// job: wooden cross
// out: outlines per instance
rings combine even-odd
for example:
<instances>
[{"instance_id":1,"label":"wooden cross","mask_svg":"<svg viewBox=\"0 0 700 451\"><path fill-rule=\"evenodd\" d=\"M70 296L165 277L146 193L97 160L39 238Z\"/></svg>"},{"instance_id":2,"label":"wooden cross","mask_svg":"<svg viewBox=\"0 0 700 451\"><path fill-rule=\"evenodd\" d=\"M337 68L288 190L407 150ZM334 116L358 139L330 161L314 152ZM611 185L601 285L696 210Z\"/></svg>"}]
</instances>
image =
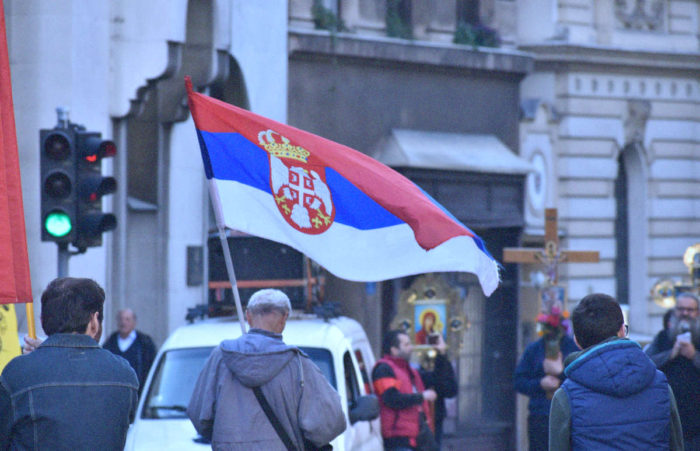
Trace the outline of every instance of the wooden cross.
<instances>
[{"instance_id":1,"label":"wooden cross","mask_svg":"<svg viewBox=\"0 0 700 451\"><path fill-rule=\"evenodd\" d=\"M545 210L545 244L543 249L523 248L505 248L503 254L503 261L506 263L541 263L546 264L549 281L552 285L558 284L558 263L567 263L590 262L594 263L599 261L599 251L576 251L560 250L557 229L557 209L553 208L549 208Z\"/></svg>"}]
</instances>

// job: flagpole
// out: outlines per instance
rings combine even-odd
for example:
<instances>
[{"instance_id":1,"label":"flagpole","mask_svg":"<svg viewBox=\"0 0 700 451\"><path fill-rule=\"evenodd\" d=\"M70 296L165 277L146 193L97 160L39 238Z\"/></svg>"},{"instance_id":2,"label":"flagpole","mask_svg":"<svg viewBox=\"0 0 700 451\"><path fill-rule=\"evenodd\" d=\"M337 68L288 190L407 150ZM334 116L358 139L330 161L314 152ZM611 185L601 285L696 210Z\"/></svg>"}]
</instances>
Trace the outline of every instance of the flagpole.
<instances>
[{"instance_id":1,"label":"flagpole","mask_svg":"<svg viewBox=\"0 0 700 451\"><path fill-rule=\"evenodd\" d=\"M223 215L221 211L221 206L217 188L213 179L208 180L209 191L214 210L220 240L225 260L226 267L234 297L238 317L242 334L246 334L246 330L243 312L234 269L225 229L225 225L223 219Z\"/></svg>"},{"instance_id":2,"label":"flagpole","mask_svg":"<svg viewBox=\"0 0 700 451\"><path fill-rule=\"evenodd\" d=\"M36 339L36 334L34 316L33 302L25 303L26 309L26 315L28 331L28 336L33 339Z\"/></svg>"}]
</instances>

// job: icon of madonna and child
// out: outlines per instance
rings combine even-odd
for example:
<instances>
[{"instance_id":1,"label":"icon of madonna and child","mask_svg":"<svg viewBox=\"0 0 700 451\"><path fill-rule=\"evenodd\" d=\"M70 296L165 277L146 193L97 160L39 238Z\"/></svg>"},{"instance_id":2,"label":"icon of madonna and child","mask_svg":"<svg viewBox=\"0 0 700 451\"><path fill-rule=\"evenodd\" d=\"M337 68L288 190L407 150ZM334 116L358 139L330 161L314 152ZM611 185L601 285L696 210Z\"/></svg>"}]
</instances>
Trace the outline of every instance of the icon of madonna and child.
<instances>
[{"instance_id":1,"label":"icon of madonna and child","mask_svg":"<svg viewBox=\"0 0 700 451\"><path fill-rule=\"evenodd\" d=\"M416 345L430 345L438 343L438 336L441 334L446 341L446 331L444 326L446 317L446 305L443 303L429 303L431 304L415 305L414 320L416 325L415 342Z\"/></svg>"}]
</instances>

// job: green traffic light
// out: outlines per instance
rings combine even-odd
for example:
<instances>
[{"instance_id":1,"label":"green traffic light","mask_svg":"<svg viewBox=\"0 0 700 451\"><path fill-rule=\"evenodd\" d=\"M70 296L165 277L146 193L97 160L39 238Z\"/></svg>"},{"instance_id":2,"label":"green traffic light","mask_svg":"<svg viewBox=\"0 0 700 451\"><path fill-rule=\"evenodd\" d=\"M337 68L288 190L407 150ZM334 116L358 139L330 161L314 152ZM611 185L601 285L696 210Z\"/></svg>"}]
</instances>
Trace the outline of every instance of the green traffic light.
<instances>
[{"instance_id":1,"label":"green traffic light","mask_svg":"<svg viewBox=\"0 0 700 451\"><path fill-rule=\"evenodd\" d=\"M44 224L46 231L52 236L56 238L60 238L69 234L72 229L72 225L70 217L64 212L55 211L47 215Z\"/></svg>"}]
</instances>

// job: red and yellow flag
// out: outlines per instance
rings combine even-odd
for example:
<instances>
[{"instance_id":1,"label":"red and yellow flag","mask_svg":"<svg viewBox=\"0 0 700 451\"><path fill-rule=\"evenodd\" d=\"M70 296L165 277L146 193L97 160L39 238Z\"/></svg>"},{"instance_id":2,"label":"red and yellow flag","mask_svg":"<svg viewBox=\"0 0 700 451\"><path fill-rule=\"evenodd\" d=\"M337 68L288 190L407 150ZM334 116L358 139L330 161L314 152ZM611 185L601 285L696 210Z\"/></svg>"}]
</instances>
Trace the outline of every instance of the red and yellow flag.
<instances>
[{"instance_id":1,"label":"red and yellow flag","mask_svg":"<svg viewBox=\"0 0 700 451\"><path fill-rule=\"evenodd\" d=\"M26 239L18 153L12 95L10 71L3 0L0 0L0 6L3 14L0 14L0 304L17 303L31 303L32 299L30 275Z\"/></svg>"},{"instance_id":2,"label":"red and yellow flag","mask_svg":"<svg viewBox=\"0 0 700 451\"><path fill-rule=\"evenodd\" d=\"M14 304L4 304L0 306L0 372L10 360L21 354L21 349L17 329L17 325Z\"/></svg>"},{"instance_id":3,"label":"red and yellow flag","mask_svg":"<svg viewBox=\"0 0 700 451\"><path fill-rule=\"evenodd\" d=\"M13 358L21 352L18 336L17 323L14 306L5 304L27 303L27 318L30 336L35 337L30 275L25 228L17 143L12 95L10 70L3 1L0 0L0 370Z\"/></svg>"}]
</instances>

